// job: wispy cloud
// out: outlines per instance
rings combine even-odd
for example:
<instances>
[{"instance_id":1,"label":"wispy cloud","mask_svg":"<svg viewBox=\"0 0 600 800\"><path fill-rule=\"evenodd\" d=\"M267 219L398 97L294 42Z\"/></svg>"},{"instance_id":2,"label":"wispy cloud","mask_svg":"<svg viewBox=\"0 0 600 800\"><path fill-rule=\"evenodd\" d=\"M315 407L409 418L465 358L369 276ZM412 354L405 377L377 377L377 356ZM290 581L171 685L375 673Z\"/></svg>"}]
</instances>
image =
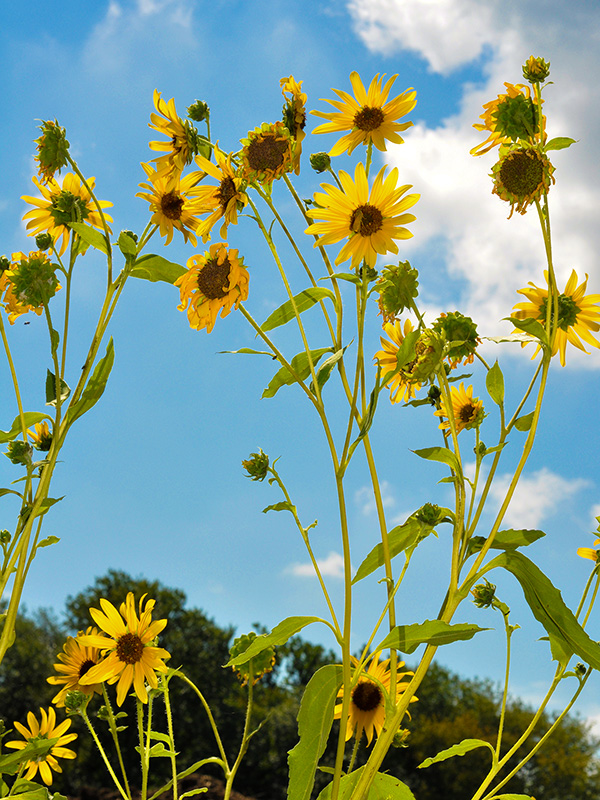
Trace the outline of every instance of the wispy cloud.
<instances>
[{"instance_id":1,"label":"wispy cloud","mask_svg":"<svg viewBox=\"0 0 600 800\"><path fill-rule=\"evenodd\" d=\"M343 566L344 564L343 556L331 550L327 557L323 559L317 559L317 563L320 571L324 577L343 578L344 572ZM288 566L284 571L285 574L290 574L299 577L317 577L312 563L301 563L297 562Z\"/></svg>"}]
</instances>

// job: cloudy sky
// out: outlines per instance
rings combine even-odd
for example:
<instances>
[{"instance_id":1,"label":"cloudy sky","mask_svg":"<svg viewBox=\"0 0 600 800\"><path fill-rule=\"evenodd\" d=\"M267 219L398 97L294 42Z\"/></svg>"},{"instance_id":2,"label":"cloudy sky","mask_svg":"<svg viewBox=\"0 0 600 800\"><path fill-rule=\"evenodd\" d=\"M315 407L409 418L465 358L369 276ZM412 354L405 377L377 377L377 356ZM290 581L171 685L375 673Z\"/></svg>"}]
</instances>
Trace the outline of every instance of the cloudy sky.
<instances>
[{"instance_id":1,"label":"cloudy sky","mask_svg":"<svg viewBox=\"0 0 600 800\"><path fill-rule=\"evenodd\" d=\"M356 69L367 83L376 73L399 74L394 89L416 88L418 101L404 145L390 147L387 161L421 194L411 240L402 244L401 255L420 270L421 301L430 316L457 309L474 316L484 337L510 331L505 318L527 281L542 282L544 252L533 213L507 220L508 208L489 191L493 153L474 159L468 152L482 138L472 127L485 103L521 78L521 64L532 53L551 61L553 83L545 92L549 136L571 136L578 144L555 154L556 182L550 194L556 268L560 285L572 271L589 274L589 292L600 292L598 213L600 14L596 1L392 0L306 1L96 0L26 0L0 9L2 99L0 168L0 252L27 250L21 195L30 194L36 119L58 118L85 175L95 175L99 198L113 201L114 230L144 228L148 205L134 196L144 176L139 163L150 159L148 122L155 87L182 112L196 97L210 103L213 135L227 151L259 123L280 117L279 78L293 74L309 94L309 107L323 109L332 87L350 90L348 75ZM289 614L325 613L302 546L286 514L261 515L261 508L280 499L272 488L246 480L239 461L260 446L278 463L305 525L318 518L312 541L336 602L341 602L341 552L326 451L315 420L297 391L281 391L274 400L259 399L273 372L269 363L221 352L254 346L254 337L238 314L219 321L211 335L189 331L174 288L130 281L111 328L117 358L105 398L73 431L56 474L53 495L67 495L46 519L45 531L62 539L35 561L25 594L27 605L61 608L65 600L112 567L185 589L190 604L201 607L219 622L246 630L256 621L271 626ZM554 363L538 442L507 516L507 525L545 529L548 536L529 551L575 607L590 564L575 556L577 546L591 546L595 515L600 513L597 406L600 349L586 356L569 349L566 369ZM440 471L414 458L409 450L437 443L435 424L426 408L408 413L384 402L373 434L390 522L396 524L426 501L450 503ZM532 701L543 694L552 670L539 626L532 623L511 578L495 577L521 628L515 639L514 693ZM401 623L435 616L440 599L431 590L446 580L444 536L423 544L398 607ZM282 302L283 295L249 220L230 234L230 245L240 248L251 271L249 310L261 320ZM29 408L42 409L46 366L43 321L33 318L30 325L16 324L10 332ZM89 253L79 268L71 361L73 383L103 288L102 262ZM503 671L502 638L490 631L484 643L456 644L438 653L441 661L464 674L500 678ZM348 474L354 566L377 541L375 512L362 464ZM512 344L499 351L488 341L485 353L501 361L514 403L532 371L528 355ZM366 639L381 604L383 588L371 584L357 589L353 635L356 648ZM2 428L16 415L4 366L0 378ZM506 456L491 502L500 503L514 460ZM164 254L182 264L195 251L179 239ZM471 606L460 617L493 628L500 622ZM308 198L319 183L307 167L298 180L300 193ZM335 139L309 135L305 152L328 149ZM308 636L331 646L326 630L311 629ZM590 716L600 713L600 704L588 699L582 710ZM5 482L15 478L12 466L3 463L0 473ZM372 317L371 345L378 348L378 321ZM1 526L10 527L13 510L7 502ZM475 393L484 395L483 377L474 375ZM590 634L600 639L597 622Z\"/></svg>"}]
</instances>

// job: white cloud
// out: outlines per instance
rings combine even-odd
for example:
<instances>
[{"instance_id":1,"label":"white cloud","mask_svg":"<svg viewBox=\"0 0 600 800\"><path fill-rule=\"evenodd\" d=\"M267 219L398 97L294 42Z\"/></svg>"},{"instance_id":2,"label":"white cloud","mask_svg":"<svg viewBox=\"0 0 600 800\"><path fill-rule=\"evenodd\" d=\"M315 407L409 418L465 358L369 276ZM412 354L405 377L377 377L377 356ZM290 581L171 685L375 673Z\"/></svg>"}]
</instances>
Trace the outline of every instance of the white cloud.
<instances>
[{"instance_id":1,"label":"white cloud","mask_svg":"<svg viewBox=\"0 0 600 800\"><path fill-rule=\"evenodd\" d=\"M344 572L344 560L341 554L331 551L325 559L317 559L318 566L323 577L343 578ZM316 577L315 571L311 562L306 563L294 563L287 567L283 572L299 577Z\"/></svg>"},{"instance_id":2,"label":"white cloud","mask_svg":"<svg viewBox=\"0 0 600 800\"><path fill-rule=\"evenodd\" d=\"M504 518L504 524L519 528L531 529L539 526L544 519L550 515L566 500L582 489L590 485L590 482L584 479L566 479L546 468L534 472L531 476L521 477ZM504 499L512 478L511 474L496 476L490 492L491 495L500 505Z\"/></svg>"},{"instance_id":3,"label":"white cloud","mask_svg":"<svg viewBox=\"0 0 600 800\"><path fill-rule=\"evenodd\" d=\"M373 490L371 486L363 486L356 491L354 497L355 502L365 516L369 515L375 512L376 506ZM389 509L394 507L396 502L391 485L385 480L380 482L380 487L384 508Z\"/></svg>"}]
</instances>

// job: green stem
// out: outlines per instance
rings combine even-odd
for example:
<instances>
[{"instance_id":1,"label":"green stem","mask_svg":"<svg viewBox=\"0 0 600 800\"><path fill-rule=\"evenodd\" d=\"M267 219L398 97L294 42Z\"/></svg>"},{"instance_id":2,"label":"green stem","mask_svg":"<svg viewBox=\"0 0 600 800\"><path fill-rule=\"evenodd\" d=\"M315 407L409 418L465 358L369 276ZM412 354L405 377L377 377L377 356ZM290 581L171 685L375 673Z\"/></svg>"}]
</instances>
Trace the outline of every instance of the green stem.
<instances>
[{"instance_id":1,"label":"green stem","mask_svg":"<svg viewBox=\"0 0 600 800\"><path fill-rule=\"evenodd\" d=\"M248 683L248 697L245 721L242 738L238 755L234 764L230 771L228 771L226 785L223 800L229 800L231 793L234 779L247 749L249 741L249 734L253 704L252 662L252 658L248 664L250 676Z\"/></svg>"},{"instance_id":2,"label":"green stem","mask_svg":"<svg viewBox=\"0 0 600 800\"><path fill-rule=\"evenodd\" d=\"M19 387L18 380L6 333L2 314L0 312L0 333L7 358L11 375L21 423L21 430L24 441L27 441L27 429L24 418L24 414Z\"/></svg>"},{"instance_id":3,"label":"green stem","mask_svg":"<svg viewBox=\"0 0 600 800\"><path fill-rule=\"evenodd\" d=\"M196 686L183 672L177 670L172 674L176 675L188 685L196 693L202 704L209 720L220 754L224 769L227 773L229 770L228 761L214 718L209 705L201 692Z\"/></svg>"},{"instance_id":4,"label":"green stem","mask_svg":"<svg viewBox=\"0 0 600 800\"><path fill-rule=\"evenodd\" d=\"M161 680L164 691L163 695L167 720L167 727L170 740L170 749L171 753L170 757L172 769L173 795L173 800L178 800L178 794L177 771L172 713L169 692L169 680L163 675Z\"/></svg>"},{"instance_id":5,"label":"green stem","mask_svg":"<svg viewBox=\"0 0 600 800\"><path fill-rule=\"evenodd\" d=\"M502 612L505 629L507 650L504 687L501 708L496 747L496 759L499 760L506 712L510 669L511 649L511 644L512 630L508 621L508 615Z\"/></svg>"},{"instance_id":6,"label":"green stem","mask_svg":"<svg viewBox=\"0 0 600 800\"><path fill-rule=\"evenodd\" d=\"M98 749L110 775L121 796L126 800L130 800L130 795L124 791L108 759L104 750L87 714L87 710L82 710L81 714L92 737Z\"/></svg>"},{"instance_id":7,"label":"green stem","mask_svg":"<svg viewBox=\"0 0 600 800\"><path fill-rule=\"evenodd\" d=\"M123 781L129 800L131 800L131 793L127 776L121 750L118 734L116 721L105 683L103 683L102 687L104 703L107 710L108 716L109 729L111 734L117 755Z\"/></svg>"}]
</instances>

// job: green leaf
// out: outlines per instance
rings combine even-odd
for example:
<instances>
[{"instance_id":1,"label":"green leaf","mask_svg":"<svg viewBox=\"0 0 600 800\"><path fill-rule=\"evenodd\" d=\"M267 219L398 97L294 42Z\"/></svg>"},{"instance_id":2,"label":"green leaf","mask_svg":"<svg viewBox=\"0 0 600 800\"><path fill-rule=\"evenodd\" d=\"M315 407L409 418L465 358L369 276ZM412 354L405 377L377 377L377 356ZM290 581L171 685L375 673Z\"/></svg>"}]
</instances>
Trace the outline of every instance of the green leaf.
<instances>
[{"instance_id":1,"label":"green leaf","mask_svg":"<svg viewBox=\"0 0 600 800\"><path fill-rule=\"evenodd\" d=\"M160 256L152 254L147 254L135 260L130 275L137 278L154 282L162 281L171 284L187 271L184 267L177 263L171 262Z\"/></svg>"},{"instance_id":2,"label":"green leaf","mask_svg":"<svg viewBox=\"0 0 600 800\"><path fill-rule=\"evenodd\" d=\"M524 794L508 793L510 794L495 795L489 800L532 800L532 796L528 794Z\"/></svg>"},{"instance_id":3,"label":"green leaf","mask_svg":"<svg viewBox=\"0 0 600 800\"><path fill-rule=\"evenodd\" d=\"M559 150L567 148L577 141L568 137L556 137L547 142L544 148L546 152L554 150Z\"/></svg>"},{"instance_id":4,"label":"green leaf","mask_svg":"<svg viewBox=\"0 0 600 800\"><path fill-rule=\"evenodd\" d=\"M36 516L40 516L44 514L55 504L61 501L65 497L62 496L58 498L52 498L48 497L43 500L38 511ZM55 536L50 538L56 538Z\"/></svg>"},{"instance_id":5,"label":"green leaf","mask_svg":"<svg viewBox=\"0 0 600 800\"><path fill-rule=\"evenodd\" d=\"M503 318L508 320L518 329L539 340L542 344L547 344L547 337L544 329L540 322L532 318L519 319L515 317Z\"/></svg>"},{"instance_id":6,"label":"green leaf","mask_svg":"<svg viewBox=\"0 0 600 800\"><path fill-rule=\"evenodd\" d=\"M52 328L50 332L51 344L51 354L54 355L57 351L60 340L59 332Z\"/></svg>"},{"instance_id":7,"label":"green leaf","mask_svg":"<svg viewBox=\"0 0 600 800\"><path fill-rule=\"evenodd\" d=\"M430 766L435 763L439 763L455 756L463 756L468 752L481 747L487 747L491 750L495 761L495 753L494 749L490 743L484 740L478 739L466 739L461 742L452 746L449 748L439 752L435 757L425 759L417 768L425 768Z\"/></svg>"},{"instance_id":8,"label":"green leaf","mask_svg":"<svg viewBox=\"0 0 600 800\"><path fill-rule=\"evenodd\" d=\"M513 550L519 547L527 546L545 536L543 531L535 529L524 529L518 530L509 529L498 531L491 546L491 549ZM471 537L469 544L469 554L479 551L486 541L486 538L481 536Z\"/></svg>"},{"instance_id":9,"label":"green leaf","mask_svg":"<svg viewBox=\"0 0 600 800\"><path fill-rule=\"evenodd\" d=\"M61 538L54 536L50 536L37 543L37 548L41 548L46 547L59 542Z\"/></svg>"},{"instance_id":10,"label":"green leaf","mask_svg":"<svg viewBox=\"0 0 600 800\"><path fill-rule=\"evenodd\" d=\"M514 427L518 430L522 432L526 432L530 430L532 424L533 418L535 412L530 412L529 414L522 416L515 420Z\"/></svg>"},{"instance_id":11,"label":"green leaf","mask_svg":"<svg viewBox=\"0 0 600 800\"><path fill-rule=\"evenodd\" d=\"M357 286L362 286L362 279L355 274L351 273L337 273L329 276L325 276L322 280L333 279L342 280L353 283Z\"/></svg>"},{"instance_id":12,"label":"green leaf","mask_svg":"<svg viewBox=\"0 0 600 800\"><path fill-rule=\"evenodd\" d=\"M104 253L106 255L108 255L110 245L106 238L105 234L89 226L82 222L74 222L72 223L68 223L70 228L72 228L85 243Z\"/></svg>"},{"instance_id":13,"label":"green leaf","mask_svg":"<svg viewBox=\"0 0 600 800\"><path fill-rule=\"evenodd\" d=\"M491 399L498 405L502 405L504 398L504 380L503 375L497 360L492 367L491 367L486 376L486 387Z\"/></svg>"},{"instance_id":14,"label":"green leaf","mask_svg":"<svg viewBox=\"0 0 600 800\"><path fill-rule=\"evenodd\" d=\"M298 314L307 310L324 298L329 298L335 303L335 295L329 288L321 287L311 287L294 296L293 300ZM265 332L269 331L286 323L295 317L294 307L292 300L288 300L272 313L260 327Z\"/></svg>"},{"instance_id":15,"label":"green leaf","mask_svg":"<svg viewBox=\"0 0 600 800\"><path fill-rule=\"evenodd\" d=\"M233 351L219 351L219 353L224 354L262 354L267 355L274 359L275 357L272 352L266 351L258 351L253 349L247 348L243 348Z\"/></svg>"},{"instance_id":16,"label":"green leaf","mask_svg":"<svg viewBox=\"0 0 600 800\"><path fill-rule=\"evenodd\" d=\"M170 757L178 755L178 752L174 752L168 749L164 746L163 742L158 742L151 747L148 753L148 757ZM139 753L141 753L141 749L139 745L134 748Z\"/></svg>"},{"instance_id":17,"label":"green leaf","mask_svg":"<svg viewBox=\"0 0 600 800\"><path fill-rule=\"evenodd\" d=\"M55 376L48 368L45 387L46 401L46 405L56 406L56 383ZM66 382L61 379L60 382L61 398L61 402L64 402L70 394L70 389Z\"/></svg>"},{"instance_id":18,"label":"green leaf","mask_svg":"<svg viewBox=\"0 0 600 800\"><path fill-rule=\"evenodd\" d=\"M391 775L383 773L376 773L368 795L368 800L415 800L415 797L408 786ZM353 794L364 768L360 767L359 769L341 778L338 800L352 800ZM319 795L317 800L331 800L332 784L329 784Z\"/></svg>"},{"instance_id":19,"label":"green leaf","mask_svg":"<svg viewBox=\"0 0 600 800\"><path fill-rule=\"evenodd\" d=\"M287 510L293 513L293 511L295 508L290 502L286 501L282 501L275 504L270 505L263 509L261 513L266 513L269 511L282 511Z\"/></svg>"},{"instance_id":20,"label":"green leaf","mask_svg":"<svg viewBox=\"0 0 600 800\"><path fill-rule=\"evenodd\" d=\"M336 697L343 680L342 666L337 665L326 665L317 670L311 678L303 695L298 716L299 743L288 754L289 773L288 800L310 800L318 763L326 747L333 720L333 713Z\"/></svg>"},{"instance_id":21,"label":"green leaf","mask_svg":"<svg viewBox=\"0 0 600 800\"><path fill-rule=\"evenodd\" d=\"M208 790L207 786L203 788L196 788L185 792L179 796L179 800L183 800L183 798L194 796L202 793L206 793Z\"/></svg>"},{"instance_id":22,"label":"green leaf","mask_svg":"<svg viewBox=\"0 0 600 800\"><path fill-rule=\"evenodd\" d=\"M114 346L112 336L107 344L106 353L97 364L79 400L69 408L66 417L70 425L78 418L91 409L103 394L114 362Z\"/></svg>"},{"instance_id":23,"label":"green leaf","mask_svg":"<svg viewBox=\"0 0 600 800\"><path fill-rule=\"evenodd\" d=\"M563 600L560 592L543 572L530 560L518 551L506 551L495 558L487 565L487 569L501 567L512 573L520 583L526 600L534 616L545 627L552 644L553 638L560 643L560 653L553 649L553 658L561 661L565 652L574 653L595 669L600 669L600 645L592 640L578 622Z\"/></svg>"},{"instance_id":24,"label":"green leaf","mask_svg":"<svg viewBox=\"0 0 600 800\"><path fill-rule=\"evenodd\" d=\"M29 760L35 760L41 756L46 755L49 751L58 741L60 737L52 737L54 738L31 741L23 748L13 753L0 755L0 774L14 774L18 772L20 763Z\"/></svg>"},{"instance_id":25,"label":"green leaf","mask_svg":"<svg viewBox=\"0 0 600 800\"><path fill-rule=\"evenodd\" d=\"M461 470L459 462L455 454L447 448L441 447L431 447L422 449L411 451L422 458L447 464L456 474L461 474Z\"/></svg>"},{"instance_id":26,"label":"green leaf","mask_svg":"<svg viewBox=\"0 0 600 800\"><path fill-rule=\"evenodd\" d=\"M396 626L377 647L377 651L389 648L398 650L403 653L412 654L420 644L432 644L436 647L458 641L471 639L476 633L489 629L479 627L473 624L461 623L453 625L439 620L427 620L423 623L417 623L405 626Z\"/></svg>"},{"instance_id":27,"label":"green leaf","mask_svg":"<svg viewBox=\"0 0 600 800\"><path fill-rule=\"evenodd\" d=\"M263 392L262 397L267 398L273 397L282 385L291 385L296 382L296 378L285 365L275 375L271 380L268 386ZM291 366L300 380L304 380L310 373L310 369L307 352L303 351L292 358ZM332 347L314 349L310 351L313 365L316 365L321 356L329 352L334 352Z\"/></svg>"},{"instance_id":28,"label":"green leaf","mask_svg":"<svg viewBox=\"0 0 600 800\"><path fill-rule=\"evenodd\" d=\"M19 436L22 432L21 425L21 417L17 416L14 420L9 431L0 431L0 444L3 444L13 440ZM40 422L45 419L49 420L53 419L48 414L39 412L25 412L23 416L26 429L27 428L31 427L36 423Z\"/></svg>"},{"instance_id":29,"label":"green leaf","mask_svg":"<svg viewBox=\"0 0 600 800\"><path fill-rule=\"evenodd\" d=\"M316 374L318 387L322 388L329 378L334 367L342 357L345 351L349 345L345 345L347 346L337 351L327 358L319 367ZM310 389L314 394L314 386L312 381L310 385Z\"/></svg>"},{"instance_id":30,"label":"green leaf","mask_svg":"<svg viewBox=\"0 0 600 800\"><path fill-rule=\"evenodd\" d=\"M323 622L322 618L311 616L293 616L287 618L281 622L272 630L270 634L263 634L255 638L247 650L229 661L225 666L230 667L237 666L246 663L268 647L281 645L288 641L288 639L308 625L317 622Z\"/></svg>"},{"instance_id":31,"label":"green leaf","mask_svg":"<svg viewBox=\"0 0 600 800\"><path fill-rule=\"evenodd\" d=\"M129 235L123 231L119 235L117 243L120 250L127 260L129 260L137 254L137 245L135 240Z\"/></svg>"}]
</instances>

